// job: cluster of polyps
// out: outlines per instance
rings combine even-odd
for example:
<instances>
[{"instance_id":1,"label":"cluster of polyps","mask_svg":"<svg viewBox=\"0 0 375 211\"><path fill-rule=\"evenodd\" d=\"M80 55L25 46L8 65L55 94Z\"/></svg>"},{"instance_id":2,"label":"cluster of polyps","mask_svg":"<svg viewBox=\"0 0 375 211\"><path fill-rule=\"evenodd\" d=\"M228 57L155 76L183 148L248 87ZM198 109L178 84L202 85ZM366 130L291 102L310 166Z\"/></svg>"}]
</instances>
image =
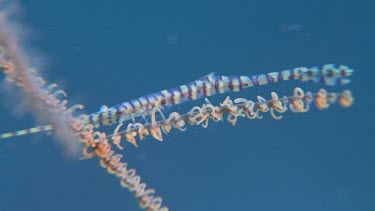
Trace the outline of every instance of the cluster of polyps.
<instances>
[{"instance_id":1,"label":"cluster of polyps","mask_svg":"<svg viewBox=\"0 0 375 211\"><path fill-rule=\"evenodd\" d=\"M129 169L127 163L121 162L122 154L116 154L114 150L112 150L112 146L107 137L105 133L94 131L94 126L91 124L83 124L81 118L76 118L73 128L74 128L78 138L84 145L83 154L85 159L86 158L98 157L100 161L101 166L107 169L108 172L117 176L121 180L121 185L129 190L137 199L140 207L145 209L154 211L158 210L162 211L166 211L169 209L166 207L161 207L162 203L162 198L159 196L155 196L155 189L151 188L147 189L147 184L141 181L141 177L137 175L135 169Z\"/></svg>"},{"instance_id":2,"label":"cluster of polyps","mask_svg":"<svg viewBox=\"0 0 375 211\"><path fill-rule=\"evenodd\" d=\"M132 123L128 124L126 129L120 132L120 127L124 124L119 124L116 128L113 135L110 136L113 142L118 148L123 149L120 144L122 137L137 147L136 137L138 136L141 141L147 136L150 135L156 139L162 141L162 132L169 133L173 127L185 132L186 128L186 122L192 125L202 125L205 129L208 125L209 120L216 122L224 120L224 114L227 114L226 120L235 126L238 117L246 117L250 119L263 119L262 113L270 113L274 119L281 119L282 115L278 115L275 113L283 113L289 109L295 113L300 113L307 112L313 102L318 109L327 109L330 104L338 102L343 107L347 107L351 106L354 100L350 91L346 90L341 93L329 93L325 90L321 89L315 94L308 92L306 93L299 87L295 88L292 96L279 98L275 92L271 93L271 99L267 100L259 95L256 102L242 98L238 98L233 101L228 97L218 106L215 106L206 99L206 103L201 106L195 106L188 112L184 114L180 114L176 112L171 113L168 118L156 122L155 109L151 114L151 124Z\"/></svg>"}]
</instances>

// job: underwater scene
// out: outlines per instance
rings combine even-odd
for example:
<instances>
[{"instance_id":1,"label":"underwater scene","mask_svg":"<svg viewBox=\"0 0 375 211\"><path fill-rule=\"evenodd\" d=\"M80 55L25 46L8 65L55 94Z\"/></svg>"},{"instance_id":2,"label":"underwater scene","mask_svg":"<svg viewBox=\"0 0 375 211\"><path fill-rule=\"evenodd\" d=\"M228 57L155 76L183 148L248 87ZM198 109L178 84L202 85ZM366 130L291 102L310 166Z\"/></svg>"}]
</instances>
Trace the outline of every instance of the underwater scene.
<instances>
[{"instance_id":1,"label":"underwater scene","mask_svg":"<svg viewBox=\"0 0 375 211\"><path fill-rule=\"evenodd\" d=\"M0 0L0 169L0 211L37 211L162 210L179 210L334 211L375 210L375 124L375 101L372 97L374 89L375 45L374 13L375 1L323 1L319 0L301 1L254 1L236 0L174 1L84 0L48 1Z\"/></svg>"}]
</instances>

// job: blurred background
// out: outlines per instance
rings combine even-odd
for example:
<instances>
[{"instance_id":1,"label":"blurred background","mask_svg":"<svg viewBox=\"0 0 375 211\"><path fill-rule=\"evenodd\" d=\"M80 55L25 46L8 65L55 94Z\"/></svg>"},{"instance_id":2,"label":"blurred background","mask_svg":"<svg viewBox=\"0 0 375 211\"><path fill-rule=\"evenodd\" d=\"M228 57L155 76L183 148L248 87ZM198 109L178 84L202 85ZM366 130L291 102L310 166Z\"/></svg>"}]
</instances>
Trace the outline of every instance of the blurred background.
<instances>
[{"instance_id":1,"label":"blurred background","mask_svg":"<svg viewBox=\"0 0 375 211\"><path fill-rule=\"evenodd\" d=\"M285 113L283 120L275 121L267 115L263 120L240 120L234 128L229 122L211 123L207 129L191 125L186 132L174 131L164 137L164 142L149 138L139 143L139 149L127 144L123 152L125 161L140 174L149 187L153 187L171 210L335 211L375 210L375 184L374 101L372 96L374 89L374 16L375 0L352 1L348 0L272 1L219 0L191 1L170 1L75 0L55 1L41 0L36 1L20 1L19 19L21 23L17 28L33 63L49 81L59 83L69 95L69 103L84 103L87 114L97 111L102 104L110 106L144 95L190 82L210 72L226 75L247 75L271 72L303 66L307 67L329 63L345 64L356 70L352 83L344 87L327 87L323 85L292 81L251 88L238 93L230 93L231 98L244 97L255 100L258 94L270 99L270 92L275 91L281 95L290 95L296 86L316 92L322 87L332 91L352 89L356 102L348 110L333 104L329 110L319 111L315 108L304 114ZM40 134L0 141L0 211L26 211L139 210L136 200L126 189L121 188L118 180L100 167L97 159L74 161L65 158L60 147L51 136ZM36 124L30 114L23 115L16 107L19 97L4 87L1 91L0 122L0 133L31 127ZM191 104L187 103L164 111L183 111L203 103L203 99ZM227 94L209 98L214 102L223 101Z\"/></svg>"}]
</instances>

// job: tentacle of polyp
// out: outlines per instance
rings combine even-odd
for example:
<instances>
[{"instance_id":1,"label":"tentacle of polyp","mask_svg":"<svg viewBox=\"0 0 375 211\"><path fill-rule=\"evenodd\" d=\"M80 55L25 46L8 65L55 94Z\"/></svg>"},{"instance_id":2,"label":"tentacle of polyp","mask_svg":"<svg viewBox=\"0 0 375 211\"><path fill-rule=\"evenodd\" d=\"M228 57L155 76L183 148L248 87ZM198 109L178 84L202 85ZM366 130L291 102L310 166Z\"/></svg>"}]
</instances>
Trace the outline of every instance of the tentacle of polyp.
<instances>
[{"instance_id":1,"label":"tentacle of polyp","mask_svg":"<svg viewBox=\"0 0 375 211\"><path fill-rule=\"evenodd\" d=\"M296 87L292 96L285 96L281 98L274 92L271 93L271 99L267 100L259 95L256 102L242 98L238 98L233 101L228 97L219 105L215 106L210 103L201 105L201 107L197 106L193 107L190 111L184 114L179 114L176 112L171 113L167 119L155 121L155 112L152 113L152 122L144 125L140 123L136 126L132 124L126 130L119 132L116 130L115 135L107 136L119 143L119 136L132 144L137 145L135 141L138 136L141 140L149 134L157 140L163 140L161 129L166 133L171 132L171 128L176 128L182 131L186 130L185 126L186 122L192 125L202 125L204 128L208 126L208 121L211 120L217 122L224 119L224 114L227 114L227 121L234 125L237 123L238 117L246 117L249 119L261 119L263 113L270 113L271 117L277 120L281 119L283 115L278 115L275 113L285 113L288 109L288 104L290 110L294 113L303 113L309 111L312 103L320 110L328 109L330 104L337 103L344 108L351 106L354 100L350 91L346 90L340 93L327 93L325 89L320 89L317 93L305 92L300 88ZM132 134L130 138L127 134Z\"/></svg>"},{"instance_id":2,"label":"tentacle of polyp","mask_svg":"<svg viewBox=\"0 0 375 211\"><path fill-rule=\"evenodd\" d=\"M5 13L0 13L0 44L2 52L0 54L0 68L6 76L7 81L14 82L17 86L21 88L26 99L26 102L31 111L44 121L50 124L49 125L22 131L18 133L13 133L16 135L23 135L23 134L49 130L54 127L59 138L63 140L59 143L63 143L67 153L75 155L80 148L75 139L75 135L71 129L71 125L74 118L66 107L67 100L58 99L67 94L61 90L52 91L58 86L55 84L46 85L46 81L41 77L35 69L30 68L29 62L26 55L24 55L22 50L18 44L17 36L12 32L7 24L7 17ZM3 138L14 135L12 133L0 136Z\"/></svg>"}]
</instances>

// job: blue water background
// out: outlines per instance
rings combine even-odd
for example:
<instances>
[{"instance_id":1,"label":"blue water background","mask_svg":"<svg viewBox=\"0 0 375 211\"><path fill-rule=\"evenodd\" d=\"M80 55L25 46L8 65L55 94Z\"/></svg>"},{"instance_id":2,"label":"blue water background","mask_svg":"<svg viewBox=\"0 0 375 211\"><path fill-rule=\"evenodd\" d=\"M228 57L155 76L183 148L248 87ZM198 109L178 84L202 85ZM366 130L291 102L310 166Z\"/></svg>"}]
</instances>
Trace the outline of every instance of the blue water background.
<instances>
[{"instance_id":1,"label":"blue water background","mask_svg":"<svg viewBox=\"0 0 375 211\"><path fill-rule=\"evenodd\" d=\"M207 129L189 125L187 132L173 132L165 137L164 143L149 138L139 143L139 149L126 144L123 154L130 167L134 167L148 185L154 188L171 210L245 210L268 211L375 211L375 188L374 97L374 16L375 1L366 0L360 1L339 0L325 1L316 0L304 1L248 1L244 0L226 1L215 0L197 1L126 1L74 0L56 1L40 0L36 1L22 1L22 23L30 33L22 35L33 61L50 82L58 82L69 94L70 103L84 103L87 112L96 112L102 104L112 105L160 90L177 86L196 79L210 72L215 72L226 75L248 75L304 66L311 66L329 63L346 64L356 70L352 83L344 87L330 87L293 81L253 88L229 96L255 99L258 94L269 98L269 92L275 91L282 95L289 95L297 85L307 90L316 91L322 87L332 90L351 89L356 99L355 104L347 110L335 105L325 112L314 109L304 114L285 113L283 120L277 121L267 116L262 120L241 119L235 127L227 123L211 123ZM136 201L128 191L120 187L118 180L100 167L97 160L71 161L64 158L61 148L49 135L33 135L0 142L0 211L63 211L139 210ZM35 125L30 115L15 119L14 93L2 91L0 113L0 131L5 132L29 127ZM225 99L226 95L210 98L216 102ZM188 105L175 108L184 111ZM202 105L202 100L193 105Z\"/></svg>"}]
</instances>

